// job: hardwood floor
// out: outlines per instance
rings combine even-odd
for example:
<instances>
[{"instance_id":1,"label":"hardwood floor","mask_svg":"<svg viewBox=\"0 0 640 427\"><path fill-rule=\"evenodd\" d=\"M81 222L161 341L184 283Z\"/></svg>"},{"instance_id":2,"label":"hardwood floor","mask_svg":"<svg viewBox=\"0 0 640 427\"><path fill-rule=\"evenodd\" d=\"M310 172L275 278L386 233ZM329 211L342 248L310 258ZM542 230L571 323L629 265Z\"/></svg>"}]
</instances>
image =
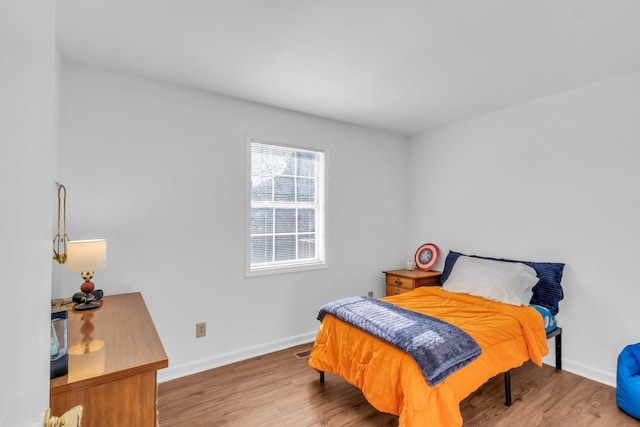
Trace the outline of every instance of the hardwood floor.
<instances>
[{"instance_id":1,"label":"hardwood floor","mask_svg":"<svg viewBox=\"0 0 640 427\"><path fill-rule=\"evenodd\" d=\"M320 384L317 373L309 367L307 358L298 359L295 354L312 348L308 344L159 384L159 410L161 427L202 427L227 426L250 427L356 426L361 427L398 426L398 417L390 414L380 413L366 401L359 390L337 376L327 373L325 384ZM640 426L640 422L620 411L615 404L615 389L564 371L556 372L555 368L546 365L541 368L527 362L521 367L513 370L511 376L513 404L508 408L504 403L504 384L502 375L493 378L460 404L465 426Z\"/></svg>"}]
</instances>

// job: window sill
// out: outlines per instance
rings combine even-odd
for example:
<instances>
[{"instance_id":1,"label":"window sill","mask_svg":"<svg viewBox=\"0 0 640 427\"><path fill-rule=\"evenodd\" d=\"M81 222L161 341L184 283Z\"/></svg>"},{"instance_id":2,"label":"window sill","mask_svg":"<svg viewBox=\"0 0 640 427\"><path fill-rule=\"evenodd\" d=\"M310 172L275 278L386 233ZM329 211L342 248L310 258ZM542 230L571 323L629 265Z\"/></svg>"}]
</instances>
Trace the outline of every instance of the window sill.
<instances>
[{"instance_id":1,"label":"window sill","mask_svg":"<svg viewBox=\"0 0 640 427\"><path fill-rule=\"evenodd\" d=\"M292 266L274 267L267 267L259 269L253 270L248 269L245 273L245 277L256 277L272 275L276 275L309 271L320 270L329 268L327 262L317 263L305 265Z\"/></svg>"}]
</instances>

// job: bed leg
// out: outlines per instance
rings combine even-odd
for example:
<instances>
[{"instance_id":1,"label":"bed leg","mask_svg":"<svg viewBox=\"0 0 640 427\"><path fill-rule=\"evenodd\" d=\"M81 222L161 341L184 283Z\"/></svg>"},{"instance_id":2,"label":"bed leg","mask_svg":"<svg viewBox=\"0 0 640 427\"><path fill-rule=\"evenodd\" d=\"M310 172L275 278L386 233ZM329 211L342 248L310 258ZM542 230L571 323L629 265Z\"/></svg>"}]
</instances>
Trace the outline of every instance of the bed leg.
<instances>
[{"instance_id":1,"label":"bed leg","mask_svg":"<svg viewBox=\"0 0 640 427\"><path fill-rule=\"evenodd\" d=\"M511 406L512 402L511 393L510 375L510 371L506 371L504 374L505 390L505 400L506 406Z\"/></svg>"},{"instance_id":2,"label":"bed leg","mask_svg":"<svg viewBox=\"0 0 640 427\"><path fill-rule=\"evenodd\" d=\"M555 338L555 364L557 370L562 370L562 364L561 360L562 350L562 343L561 338L562 332L562 328L558 327L547 334L547 339Z\"/></svg>"},{"instance_id":3,"label":"bed leg","mask_svg":"<svg viewBox=\"0 0 640 427\"><path fill-rule=\"evenodd\" d=\"M325 375L324 371L320 371L319 373L320 377L320 383L323 384L325 383Z\"/></svg>"},{"instance_id":4,"label":"bed leg","mask_svg":"<svg viewBox=\"0 0 640 427\"><path fill-rule=\"evenodd\" d=\"M562 370L561 353L562 353L561 332L559 334L555 336L555 347L556 369L558 370Z\"/></svg>"}]
</instances>

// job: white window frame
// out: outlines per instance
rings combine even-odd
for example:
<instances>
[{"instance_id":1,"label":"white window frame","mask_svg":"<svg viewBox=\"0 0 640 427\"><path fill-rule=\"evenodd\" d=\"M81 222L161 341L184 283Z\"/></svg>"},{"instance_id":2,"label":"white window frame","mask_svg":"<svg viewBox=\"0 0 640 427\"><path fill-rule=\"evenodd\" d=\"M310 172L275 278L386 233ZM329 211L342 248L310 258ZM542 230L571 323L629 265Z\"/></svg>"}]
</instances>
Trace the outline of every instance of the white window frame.
<instances>
[{"instance_id":1,"label":"white window frame","mask_svg":"<svg viewBox=\"0 0 640 427\"><path fill-rule=\"evenodd\" d=\"M246 135L246 196L245 267L245 273L247 277L296 272L328 268L327 246L327 184L326 173L328 156L326 150L299 144L287 144L270 139L260 138ZM315 224L316 244L315 251L316 257L312 260L276 261L259 265L252 265L251 254L251 222L252 208L255 207L251 198L252 192L251 174L252 170L251 159L251 143L258 143L305 151L311 151L322 154L317 170L316 187L317 202L312 204L316 212ZM308 208L311 204L293 201L294 205ZM279 207L277 202L265 203L274 207ZM292 207L292 202L288 202L287 207Z\"/></svg>"}]
</instances>

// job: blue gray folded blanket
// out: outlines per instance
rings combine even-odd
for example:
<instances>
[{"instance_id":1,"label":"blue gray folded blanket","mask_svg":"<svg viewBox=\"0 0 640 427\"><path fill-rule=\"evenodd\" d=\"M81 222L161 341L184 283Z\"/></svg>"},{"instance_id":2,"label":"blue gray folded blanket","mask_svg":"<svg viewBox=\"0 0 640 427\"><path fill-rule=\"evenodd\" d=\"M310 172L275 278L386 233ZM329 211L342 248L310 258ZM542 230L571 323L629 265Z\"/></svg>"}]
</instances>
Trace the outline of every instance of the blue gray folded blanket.
<instances>
[{"instance_id":1,"label":"blue gray folded blanket","mask_svg":"<svg viewBox=\"0 0 640 427\"><path fill-rule=\"evenodd\" d=\"M371 297L357 296L333 301L322 306L317 317L321 322L327 313L332 315L404 351L414 358L429 385L434 386L443 381L449 375L477 358L481 353L481 349L472 337L456 326L431 316L404 309L400 307Z\"/></svg>"}]
</instances>

